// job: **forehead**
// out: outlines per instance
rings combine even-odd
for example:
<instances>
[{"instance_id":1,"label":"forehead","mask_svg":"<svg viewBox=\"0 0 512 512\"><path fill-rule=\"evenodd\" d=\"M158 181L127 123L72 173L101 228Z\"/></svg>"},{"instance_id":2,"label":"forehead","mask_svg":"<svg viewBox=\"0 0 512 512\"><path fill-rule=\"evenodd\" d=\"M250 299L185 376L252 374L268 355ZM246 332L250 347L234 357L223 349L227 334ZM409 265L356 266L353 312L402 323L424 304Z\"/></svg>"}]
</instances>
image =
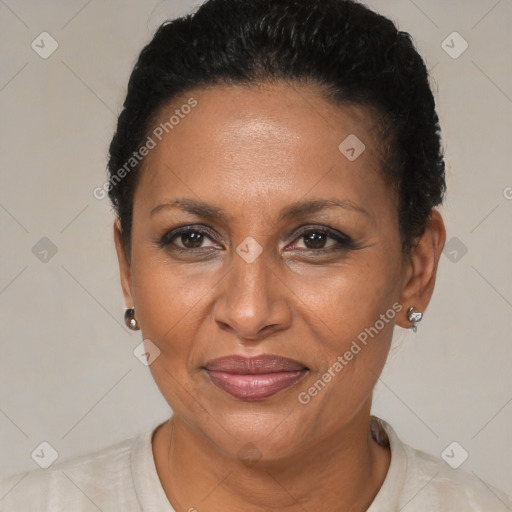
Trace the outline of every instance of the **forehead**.
<instances>
[{"instance_id":1,"label":"forehead","mask_svg":"<svg viewBox=\"0 0 512 512\"><path fill-rule=\"evenodd\" d=\"M314 191L316 196L328 194L341 186L352 199L371 200L363 192L380 179L379 125L371 111L365 107L354 105L337 106L323 98L315 87L280 83L245 86L218 86L192 90L173 99L172 103L163 108L153 123L150 134L156 144L145 159L135 201L148 204L169 195L195 196L204 200L258 203L262 197L280 197L280 202L297 200L309 190Z\"/></svg>"}]
</instances>

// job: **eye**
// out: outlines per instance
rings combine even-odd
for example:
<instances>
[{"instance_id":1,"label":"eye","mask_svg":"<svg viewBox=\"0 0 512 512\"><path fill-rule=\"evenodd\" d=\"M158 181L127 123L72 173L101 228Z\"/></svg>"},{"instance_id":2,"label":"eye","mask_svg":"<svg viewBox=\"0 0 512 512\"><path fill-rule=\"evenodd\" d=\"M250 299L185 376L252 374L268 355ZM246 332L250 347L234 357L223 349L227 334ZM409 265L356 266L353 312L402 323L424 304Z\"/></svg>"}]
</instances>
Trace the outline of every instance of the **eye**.
<instances>
[{"instance_id":1,"label":"eye","mask_svg":"<svg viewBox=\"0 0 512 512\"><path fill-rule=\"evenodd\" d=\"M326 228L317 227L313 228L309 227L301 231L297 236L295 240L298 240L299 247L295 244L295 249L300 249L305 251L320 252L328 252L334 250L340 250L350 248L353 246L352 240L347 236L339 232ZM302 241L303 247L299 246Z\"/></svg>"},{"instance_id":2,"label":"eye","mask_svg":"<svg viewBox=\"0 0 512 512\"><path fill-rule=\"evenodd\" d=\"M349 237L340 232L324 227L307 227L298 233L295 238L297 241L292 248L307 252L325 253L327 252L353 248L353 242ZM204 226L186 226L176 229L164 235L159 242L159 247L170 247L174 250L185 252L189 252L200 249L219 248L214 240L216 236L212 230ZM210 245L205 245L209 241Z\"/></svg>"},{"instance_id":3,"label":"eye","mask_svg":"<svg viewBox=\"0 0 512 512\"><path fill-rule=\"evenodd\" d=\"M161 239L160 244L162 246L176 246L172 248L179 250L192 250L212 247L216 247L215 244L206 246L202 245L208 240L213 242L214 233L205 227L187 226L188 227L179 228L168 233Z\"/></svg>"}]
</instances>

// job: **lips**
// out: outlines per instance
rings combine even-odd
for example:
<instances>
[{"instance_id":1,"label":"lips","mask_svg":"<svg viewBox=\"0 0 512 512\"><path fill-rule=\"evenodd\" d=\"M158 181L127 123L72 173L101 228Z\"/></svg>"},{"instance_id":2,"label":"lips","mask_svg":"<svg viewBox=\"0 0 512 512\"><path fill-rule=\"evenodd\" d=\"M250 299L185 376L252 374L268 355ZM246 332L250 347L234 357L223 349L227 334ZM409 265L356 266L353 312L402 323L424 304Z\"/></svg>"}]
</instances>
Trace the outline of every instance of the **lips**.
<instances>
[{"instance_id":1,"label":"lips","mask_svg":"<svg viewBox=\"0 0 512 512\"><path fill-rule=\"evenodd\" d=\"M291 387L303 378L309 370L306 366L297 361L277 355L263 355L248 357L233 355L212 360L205 364L203 368L209 376L212 383L235 398L248 401L261 400L270 397L283 390Z\"/></svg>"}]
</instances>

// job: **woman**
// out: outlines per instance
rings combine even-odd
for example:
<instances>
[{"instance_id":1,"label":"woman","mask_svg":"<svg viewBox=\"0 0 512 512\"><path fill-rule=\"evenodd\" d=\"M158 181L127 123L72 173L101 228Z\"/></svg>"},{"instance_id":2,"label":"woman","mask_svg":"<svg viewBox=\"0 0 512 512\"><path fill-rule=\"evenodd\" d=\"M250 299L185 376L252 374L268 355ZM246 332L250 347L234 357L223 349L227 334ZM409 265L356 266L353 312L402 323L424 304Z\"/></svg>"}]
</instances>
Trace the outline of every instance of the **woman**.
<instances>
[{"instance_id":1,"label":"woman","mask_svg":"<svg viewBox=\"0 0 512 512\"><path fill-rule=\"evenodd\" d=\"M385 364L395 326L415 329L432 297L439 258L445 242L445 227L436 206L441 205L446 187L439 124L425 66L407 33L399 32L391 21L349 0L209 0L195 13L162 25L138 58L110 150L108 191L116 213L114 233L128 326L142 334L147 362L157 385L174 412L169 420L138 436L98 452L31 473L23 483L23 491L8 493L3 510L249 511L491 511L512 510L512 500L473 475L453 470L443 461L403 444L389 424L370 414L373 388Z\"/></svg>"}]
</instances>

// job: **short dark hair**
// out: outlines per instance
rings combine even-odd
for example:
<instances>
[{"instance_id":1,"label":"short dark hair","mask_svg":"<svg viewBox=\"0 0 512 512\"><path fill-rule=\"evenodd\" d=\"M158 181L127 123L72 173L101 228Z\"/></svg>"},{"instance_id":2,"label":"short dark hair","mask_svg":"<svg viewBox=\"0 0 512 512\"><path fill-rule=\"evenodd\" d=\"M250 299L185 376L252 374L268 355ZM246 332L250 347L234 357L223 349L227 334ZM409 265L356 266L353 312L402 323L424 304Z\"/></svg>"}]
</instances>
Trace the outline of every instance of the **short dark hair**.
<instances>
[{"instance_id":1,"label":"short dark hair","mask_svg":"<svg viewBox=\"0 0 512 512\"><path fill-rule=\"evenodd\" d=\"M399 227L403 250L407 252L423 232L433 207L442 203L446 189L445 170L438 117L425 63L416 50L410 34L402 31L389 19L352 0L207 0L192 14L164 22L141 52L129 79L127 94L109 150L108 168L110 176L109 197L122 226L125 251L130 248L134 195L140 164L114 184L112 179L145 140L158 113L178 94L211 85L246 84L283 80L317 84L337 104L355 104L371 108L382 127L384 158L381 165L383 175L397 192Z\"/></svg>"}]
</instances>

